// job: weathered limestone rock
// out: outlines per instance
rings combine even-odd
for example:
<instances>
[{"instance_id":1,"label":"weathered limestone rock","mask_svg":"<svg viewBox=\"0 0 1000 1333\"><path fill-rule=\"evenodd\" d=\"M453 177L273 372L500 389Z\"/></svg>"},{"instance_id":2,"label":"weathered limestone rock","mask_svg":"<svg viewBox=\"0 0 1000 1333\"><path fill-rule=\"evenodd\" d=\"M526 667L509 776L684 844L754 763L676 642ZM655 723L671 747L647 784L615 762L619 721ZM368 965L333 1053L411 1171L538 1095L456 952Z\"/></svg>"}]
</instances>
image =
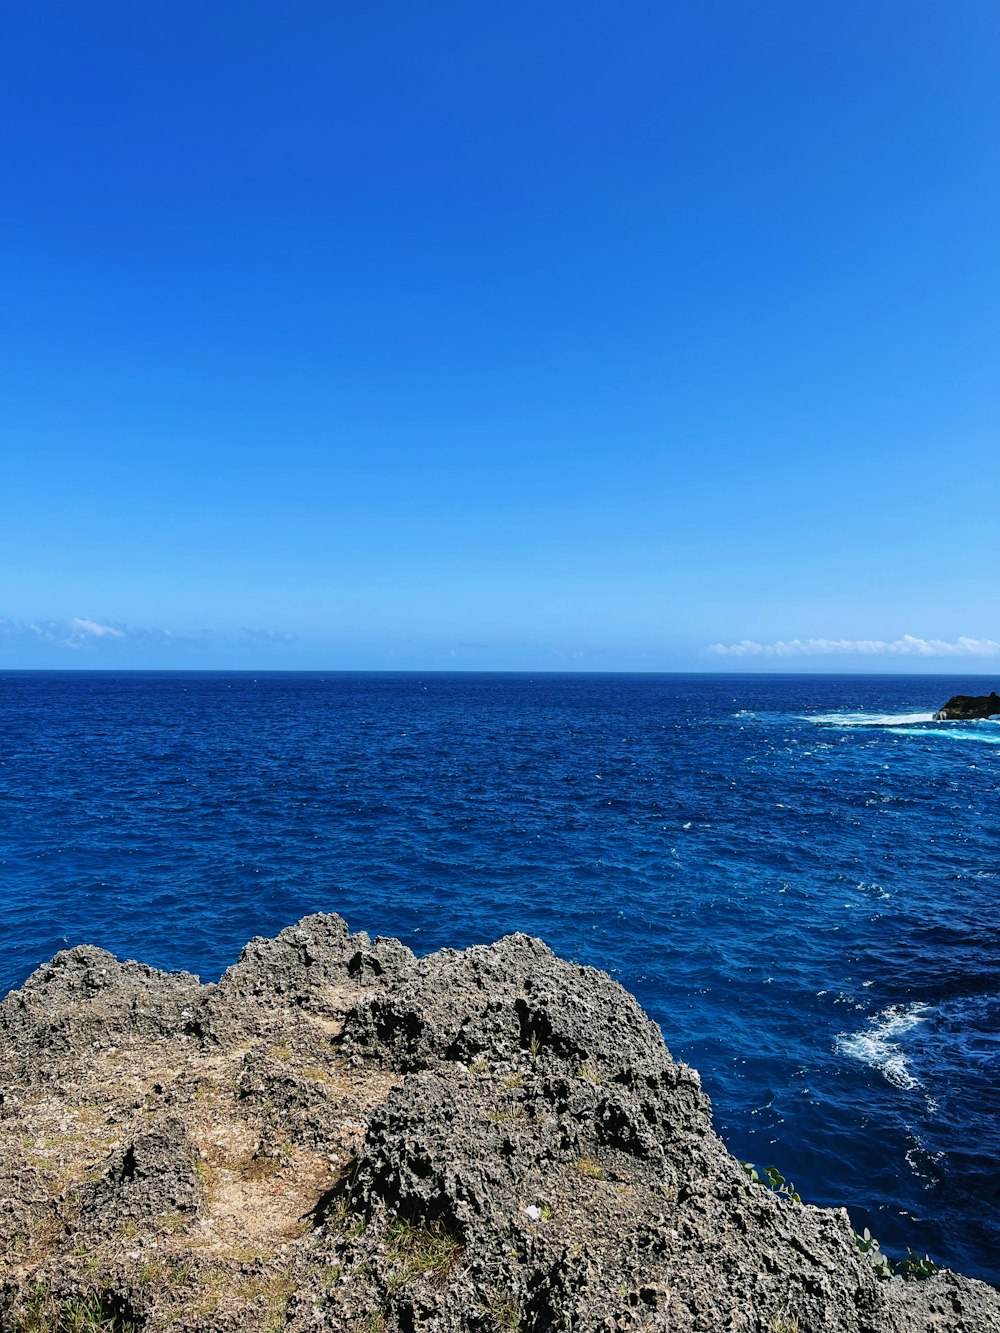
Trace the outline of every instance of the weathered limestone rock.
<instances>
[{"instance_id":1,"label":"weathered limestone rock","mask_svg":"<svg viewBox=\"0 0 1000 1333\"><path fill-rule=\"evenodd\" d=\"M271 940L254 940L216 986L160 973L88 948L61 953L0 1005L0 1328L11 1333L66 1326L87 1307L112 1330L391 1333L422 1329L453 1333L645 1330L709 1333L998 1333L1000 1293L984 1284L944 1272L926 1281L880 1280L856 1246L846 1211L788 1204L749 1179L715 1134L696 1072L670 1058L659 1031L627 993L603 973L559 960L538 940L513 935L493 945L417 958L398 942L351 935L339 917L313 915Z\"/></svg>"},{"instance_id":2,"label":"weathered limestone rock","mask_svg":"<svg viewBox=\"0 0 1000 1333\"><path fill-rule=\"evenodd\" d=\"M147 1133L141 1133L122 1147L114 1150L102 1165L102 1175L84 1186L81 1196L80 1221L105 1231L109 1226L120 1229L123 1222L137 1223L172 1214L195 1213L201 1194L198 1170L201 1154L188 1136L183 1121L175 1117L163 1117Z\"/></svg>"}]
</instances>

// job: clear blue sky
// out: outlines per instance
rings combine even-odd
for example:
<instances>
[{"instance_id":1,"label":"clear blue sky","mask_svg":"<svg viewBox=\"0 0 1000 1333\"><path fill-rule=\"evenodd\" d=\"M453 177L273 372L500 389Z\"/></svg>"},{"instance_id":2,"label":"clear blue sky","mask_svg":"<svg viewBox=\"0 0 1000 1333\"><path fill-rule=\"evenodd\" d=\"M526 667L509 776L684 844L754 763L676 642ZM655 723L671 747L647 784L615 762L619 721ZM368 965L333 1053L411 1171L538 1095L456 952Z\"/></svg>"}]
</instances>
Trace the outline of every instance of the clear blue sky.
<instances>
[{"instance_id":1,"label":"clear blue sky","mask_svg":"<svg viewBox=\"0 0 1000 1333\"><path fill-rule=\"evenodd\" d=\"M438 667L556 669L1000 669L1000 9L995 0L907 0L451 3L34 1L6 7L0 25L3 525L0 535L0 666Z\"/></svg>"}]
</instances>

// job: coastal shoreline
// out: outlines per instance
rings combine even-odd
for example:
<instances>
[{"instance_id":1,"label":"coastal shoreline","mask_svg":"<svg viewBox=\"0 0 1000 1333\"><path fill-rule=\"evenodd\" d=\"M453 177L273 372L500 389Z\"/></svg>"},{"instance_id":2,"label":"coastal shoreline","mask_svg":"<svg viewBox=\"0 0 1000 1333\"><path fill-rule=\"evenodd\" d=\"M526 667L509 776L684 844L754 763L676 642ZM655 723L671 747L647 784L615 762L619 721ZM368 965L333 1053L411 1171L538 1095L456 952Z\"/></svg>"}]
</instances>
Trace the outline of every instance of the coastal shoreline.
<instances>
[{"instance_id":1,"label":"coastal shoreline","mask_svg":"<svg viewBox=\"0 0 1000 1333\"><path fill-rule=\"evenodd\" d=\"M697 1072L672 1059L658 1030L624 989L600 971L565 962L528 936L417 958L398 941L351 934L338 916L317 914L267 940L254 939L217 985L155 970L85 946L58 954L0 1005L0 1166L6 1275L0 1282L0 1322L21 1333L90 1303L111 1330L356 1330L642 1329L903 1333L1000 1329L1000 1294L987 1284L942 1271L921 1281L879 1278L842 1209L813 1208L755 1182L716 1136Z\"/></svg>"}]
</instances>

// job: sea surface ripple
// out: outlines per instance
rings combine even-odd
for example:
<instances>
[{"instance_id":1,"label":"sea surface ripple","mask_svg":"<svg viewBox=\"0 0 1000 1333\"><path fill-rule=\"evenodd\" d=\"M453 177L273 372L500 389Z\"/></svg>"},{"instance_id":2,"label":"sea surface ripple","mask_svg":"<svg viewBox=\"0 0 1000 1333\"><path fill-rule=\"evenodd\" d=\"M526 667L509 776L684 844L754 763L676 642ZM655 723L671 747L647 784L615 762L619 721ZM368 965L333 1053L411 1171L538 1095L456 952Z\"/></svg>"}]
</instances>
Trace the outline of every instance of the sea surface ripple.
<instances>
[{"instance_id":1,"label":"sea surface ripple","mask_svg":"<svg viewBox=\"0 0 1000 1333\"><path fill-rule=\"evenodd\" d=\"M354 929L399 936L418 952L488 940L517 929L540 935L560 954L610 970L660 1023L673 1054L700 1068L722 1135L738 1157L780 1167L808 1202L843 1205L897 1257L909 1247L965 1272L1000 1282L1000 836L1000 722L934 724L931 713L952 694L988 692L997 682L964 677L0 672L0 867L0 995L60 948L86 941L153 964L217 977L252 934L272 934L309 911L340 911Z\"/></svg>"}]
</instances>

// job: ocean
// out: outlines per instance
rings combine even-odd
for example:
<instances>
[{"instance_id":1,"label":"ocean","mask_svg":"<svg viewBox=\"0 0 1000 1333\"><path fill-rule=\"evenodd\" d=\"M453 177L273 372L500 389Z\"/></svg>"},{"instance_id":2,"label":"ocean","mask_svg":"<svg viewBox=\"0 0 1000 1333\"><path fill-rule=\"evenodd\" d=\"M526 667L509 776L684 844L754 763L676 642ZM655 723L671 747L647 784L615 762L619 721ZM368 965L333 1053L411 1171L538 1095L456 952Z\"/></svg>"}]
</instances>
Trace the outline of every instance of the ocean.
<instances>
[{"instance_id":1,"label":"ocean","mask_svg":"<svg viewBox=\"0 0 1000 1333\"><path fill-rule=\"evenodd\" d=\"M609 970L658 1021L673 1055L699 1068L722 1137L739 1158L780 1168L807 1202L842 1205L897 1258L910 1248L966 1273L1000 1283L1000 722L933 724L930 714L952 694L988 692L997 680L927 676L0 672L0 995L61 948L87 941L158 966L217 978L252 934L271 935L310 911L339 911L354 929L400 937L417 952L487 941L517 929L542 936L558 954Z\"/></svg>"}]
</instances>

